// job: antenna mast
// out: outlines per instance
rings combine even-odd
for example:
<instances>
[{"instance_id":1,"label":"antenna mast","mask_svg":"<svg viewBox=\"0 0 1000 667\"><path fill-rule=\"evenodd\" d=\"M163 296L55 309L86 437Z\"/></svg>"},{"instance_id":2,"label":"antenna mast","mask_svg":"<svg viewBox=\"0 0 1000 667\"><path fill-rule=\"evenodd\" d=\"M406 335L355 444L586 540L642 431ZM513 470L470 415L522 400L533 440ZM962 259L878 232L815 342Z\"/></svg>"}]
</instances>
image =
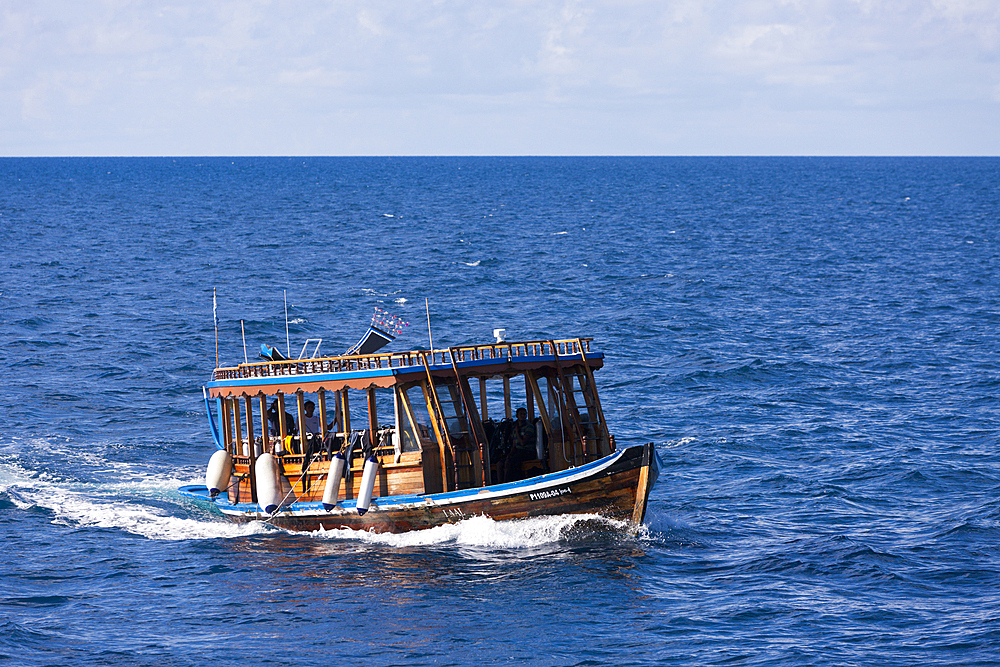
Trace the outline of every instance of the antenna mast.
<instances>
[{"instance_id":1,"label":"antenna mast","mask_svg":"<svg viewBox=\"0 0 1000 667\"><path fill-rule=\"evenodd\" d=\"M429 311L429 302L426 296L425 298L425 306L427 313L428 331L430 350L433 354L433 345L431 333L431 327Z\"/></svg>"},{"instance_id":2,"label":"antenna mast","mask_svg":"<svg viewBox=\"0 0 1000 667\"><path fill-rule=\"evenodd\" d=\"M283 290L284 300L285 325L286 329L286 358L290 358L290 343L288 322L287 307L287 290Z\"/></svg>"}]
</instances>

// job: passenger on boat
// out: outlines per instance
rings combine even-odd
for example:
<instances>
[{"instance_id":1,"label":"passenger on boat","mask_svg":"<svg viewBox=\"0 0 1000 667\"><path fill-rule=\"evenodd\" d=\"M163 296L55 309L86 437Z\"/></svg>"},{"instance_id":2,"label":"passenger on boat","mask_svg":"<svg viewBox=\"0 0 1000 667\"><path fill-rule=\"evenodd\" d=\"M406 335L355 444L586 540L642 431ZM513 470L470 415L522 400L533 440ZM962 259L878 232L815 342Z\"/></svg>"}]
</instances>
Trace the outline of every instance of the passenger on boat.
<instances>
[{"instance_id":1,"label":"passenger on boat","mask_svg":"<svg viewBox=\"0 0 1000 667\"><path fill-rule=\"evenodd\" d=\"M305 432L313 434L320 434L321 430L321 424L319 415L314 414L315 408L315 403L308 399L304 404L304 408L303 427Z\"/></svg>"},{"instance_id":2,"label":"passenger on boat","mask_svg":"<svg viewBox=\"0 0 1000 667\"><path fill-rule=\"evenodd\" d=\"M521 464L527 461L537 459L535 444L536 432L534 424L527 420L527 409L522 407L517 409L515 422L513 424L513 445L508 453L503 466L503 481L515 481L521 474Z\"/></svg>"},{"instance_id":3,"label":"passenger on boat","mask_svg":"<svg viewBox=\"0 0 1000 667\"><path fill-rule=\"evenodd\" d=\"M279 405L277 400L272 402L267 412L271 435L280 435ZM291 414L286 411L285 413L286 435L296 435L297 431L294 420Z\"/></svg>"}]
</instances>

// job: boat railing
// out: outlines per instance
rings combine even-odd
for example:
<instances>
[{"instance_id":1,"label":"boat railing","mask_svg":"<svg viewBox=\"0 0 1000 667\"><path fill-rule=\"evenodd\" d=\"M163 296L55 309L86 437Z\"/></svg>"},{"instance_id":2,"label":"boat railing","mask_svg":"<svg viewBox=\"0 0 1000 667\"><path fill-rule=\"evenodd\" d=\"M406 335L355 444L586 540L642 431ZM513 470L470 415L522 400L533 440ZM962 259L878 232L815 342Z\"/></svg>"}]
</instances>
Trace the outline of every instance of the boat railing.
<instances>
[{"instance_id":1,"label":"boat railing","mask_svg":"<svg viewBox=\"0 0 1000 667\"><path fill-rule=\"evenodd\" d=\"M490 359L524 359L540 356L572 356L581 354L581 344L583 353L589 353L592 338L577 338L546 341L505 342L481 345L459 346L439 350L413 351L359 355L347 355L294 360L268 361L241 364L236 367L217 368L212 375L214 380L287 376L400 368L423 367L425 354L429 365L451 365L453 353L456 362L475 361Z\"/></svg>"}]
</instances>

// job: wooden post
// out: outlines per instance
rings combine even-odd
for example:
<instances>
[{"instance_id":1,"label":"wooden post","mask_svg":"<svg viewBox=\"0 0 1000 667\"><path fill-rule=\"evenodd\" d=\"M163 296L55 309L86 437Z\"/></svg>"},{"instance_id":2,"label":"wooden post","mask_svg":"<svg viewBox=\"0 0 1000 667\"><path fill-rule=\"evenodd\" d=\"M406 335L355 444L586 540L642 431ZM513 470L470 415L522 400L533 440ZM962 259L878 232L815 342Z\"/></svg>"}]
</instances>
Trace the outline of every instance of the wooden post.
<instances>
[{"instance_id":1,"label":"wooden post","mask_svg":"<svg viewBox=\"0 0 1000 667\"><path fill-rule=\"evenodd\" d=\"M267 418L267 403L265 394L261 391L258 395L261 415L262 441L262 452L267 452L270 443L269 436L269 426Z\"/></svg>"},{"instance_id":2,"label":"wooden post","mask_svg":"<svg viewBox=\"0 0 1000 667\"><path fill-rule=\"evenodd\" d=\"M485 442L483 461L484 473L484 486L492 485L492 462L490 448L490 442ZM482 417L481 424L486 422L489 418L487 404L486 377L480 377L479 381Z\"/></svg>"},{"instance_id":3,"label":"wooden post","mask_svg":"<svg viewBox=\"0 0 1000 667\"><path fill-rule=\"evenodd\" d=\"M506 419L511 419L512 415L511 410L510 383L509 377L505 375L503 378L503 383L505 406L505 415Z\"/></svg>"},{"instance_id":4,"label":"wooden post","mask_svg":"<svg viewBox=\"0 0 1000 667\"><path fill-rule=\"evenodd\" d=\"M220 398L220 422L219 427L222 433L224 447L232 453L232 438L231 419L228 398Z\"/></svg>"},{"instance_id":5,"label":"wooden post","mask_svg":"<svg viewBox=\"0 0 1000 667\"><path fill-rule=\"evenodd\" d=\"M297 412L298 434L298 450L296 453L303 456L301 466L302 470L301 479L301 484L302 494L304 495L308 492L310 480L306 471L308 467L308 462L305 456L307 450L308 436L305 428L304 419L304 398L303 391L299 390L296 392Z\"/></svg>"},{"instance_id":6,"label":"wooden post","mask_svg":"<svg viewBox=\"0 0 1000 667\"><path fill-rule=\"evenodd\" d=\"M559 403L558 394L555 385L552 380L552 378L547 376L548 395L549 393L548 402L549 411L555 411L558 417L558 407ZM560 430L564 432L565 428L560 415ZM552 417L553 413L550 413L550 420Z\"/></svg>"},{"instance_id":7,"label":"wooden post","mask_svg":"<svg viewBox=\"0 0 1000 667\"><path fill-rule=\"evenodd\" d=\"M287 432L287 426L285 418L285 407L284 394L280 392L277 395L278 402L279 422L279 436L281 439L281 445L283 448Z\"/></svg>"},{"instance_id":8,"label":"wooden post","mask_svg":"<svg viewBox=\"0 0 1000 667\"><path fill-rule=\"evenodd\" d=\"M238 397L233 396L229 400L229 404L232 411L232 415L234 454L242 455L242 422L240 405Z\"/></svg>"},{"instance_id":9,"label":"wooden post","mask_svg":"<svg viewBox=\"0 0 1000 667\"><path fill-rule=\"evenodd\" d=\"M582 339L577 339L584 368L590 386L593 399L604 441L604 446L599 454L605 455L611 453L610 445L611 441L609 429L606 422L601 404L592 369L590 367L584 349L584 343Z\"/></svg>"},{"instance_id":10,"label":"wooden post","mask_svg":"<svg viewBox=\"0 0 1000 667\"><path fill-rule=\"evenodd\" d=\"M232 440L231 417L227 398L223 397L219 399L220 401L220 414L219 427L222 433L223 443L227 450L232 452Z\"/></svg>"},{"instance_id":11,"label":"wooden post","mask_svg":"<svg viewBox=\"0 0 1000 667\"><path fill-rule=\"evenodd\" d=\"M482 421L485 422L488 420L487 395L486 390L486 378L482 376L479 380L480 393L482 417Z\"/></svg>"},{"instance_id":12,"label":"wooden post","mask_svg":"<svg viewBox=\"0 0 1000 667\"><path fill-rule=\"evenodd\" d=\"M256 460L257 456L253 431L252 397L248 394L244 394L244 399L246 406L247 421L249 461L249 477L248 481L250 489L251 498L251 502L257 503L257 495L255 471L256 471Z\"/></svg>"},{"instance_id":13,"label":"wooden post","mask_svg":"<svg viewBox=\"0 0 1000 667\"><path fill-rule=\"evenodd\" d=\"M376 440L376 436L378 428L377 410L375 396L374 388L369 388L367 391L367 403L369 420L370 438L374 449L377 443Z\"/></svg>"},{"instance_id":14,"label":"wooden post","mask_svg":"<svg viewBox=\"0 0 1000 667\"><path fill-rule=\"evenodd\" d=\"M346 386L342 391L342 397L341 401L342 407L342 425L345 436L345 443L350 433L351 429L348 392Z\"/></svg>"},{"instance_id":15,"label":"wooden post","mask_svg":"<svg viewBox=\"0 0 1000 667\"><path fill-rule=\"evenodd\" d=\"M524 381L525 385L526 407L529 420L534 420L535 414L533 396L528 378L526 375Z\"/></svg>"},{"instance_id":16,"label":"wooden post","mask_svg":"<svg viewBox=\"0 0 1000 667\"><path fill-rule=\"evenodd\" d=\"M393 410L394 430L396 441L394 444L395 452L394 463L399 463L401 457L403 442L403 438L401 428L399 404L400 402L398 386L392 386L393 396Z\"/></svg>"},{"instance_id":17,"label":"wooden post","mask_svg":"<svg viewBox=\"0 0 1000 667\"><path fill-rule=\"evenodd\" d=\"M246 421L247 435L248 449L251 460L254 456L254 452L253 450L254 444L253 424L252 405L250 395L244 395Z\"/></svg>"},{"instance_id":18,"label":"wooden post","mask_svg":"<svg viewBox=\"0 0 1000 667\"><path fill-rule=\"evenodd\" d=\"M327 432L327 418L325 398L325 390L321 388L318 391L318 403L317 410L319 411L321 432L320 435L321 439L325 440Z\"/></svg>"},{"instance_id":19,"label":"wooden post","mask_svg":"<svg viewBox=\"0 0 1000 667\"><path fill-rule=\"evenodd\" d=\"M232 417L231 422L233 433L233 439L234 455L242 454L242 433L241 412L238 397L230 397L229 402Z\"/></svg>"},{"instance_id":20,"label":"wooden post","mask_svg":"<svg viewBox=\"0 0 1000 667\"><path fill-rule=\"evenodd\" d=\"M235 395L231 400L233 405L234 421L235 429L234 431L237 450L242 456L243 448L243 440L242 436L243 432L243 425L242 412L239 397Z\"/></svg>"},{"instance_id":21,"label":"wooden post","mask_svg":"<svg viewBox=\"0 0 1000 667\"><path fill-rule=\"evenodd\" d=\"M298 444L298 454L304 454L306 450L306 446L307 438L304 423L304 398L302 390L298 390L296 393L297 403L297 412L298 434L299 443Z\"/></svg>"},{"instance_id":22,"label":"wooden post","mask_svg":"<svg viewBox=\"0 0 1000 667\"><path fill-rule=\"evenodd\" d=\"M342 418L341 395L341 390L334 390L334 432L336 433L342 431Z\"/></svg>"},{"instance_id":23,"label":"wooden post","mask_svg":"<svg viewBox=\"0 0 1000 667\"><path fill-rule=\"evenodd\" d=\"M434 404L431 398L430 393L434 391L432 387L429 391L427 385L422 382L421 386L430 417L432 426L439 445L440 455L440 462L442 470L442 479L443 491L450 491L447 472L447 465L446 448L450 448L448 443L442 434L435 413Z\"/></svg>"}]
</instances>

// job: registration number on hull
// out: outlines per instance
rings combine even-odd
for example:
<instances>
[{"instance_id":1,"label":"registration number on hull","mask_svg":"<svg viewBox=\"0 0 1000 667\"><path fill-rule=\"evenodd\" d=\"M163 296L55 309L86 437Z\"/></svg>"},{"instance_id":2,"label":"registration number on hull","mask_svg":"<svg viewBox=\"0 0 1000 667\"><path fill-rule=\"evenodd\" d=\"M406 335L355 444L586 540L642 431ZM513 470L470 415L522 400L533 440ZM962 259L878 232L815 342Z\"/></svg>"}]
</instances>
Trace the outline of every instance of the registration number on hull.
<instances>
[{"instance_id":1,"label":"registration number on hull","mask_svg":"<svg viewBox=\"0 0 1000 667\"><path fill-rule=\"evenodd\" d=\"M570 493L570 488L566 487L561 488L529 493L529 499L533 501L554 498Z\"/></svg>"}]
</instances>

